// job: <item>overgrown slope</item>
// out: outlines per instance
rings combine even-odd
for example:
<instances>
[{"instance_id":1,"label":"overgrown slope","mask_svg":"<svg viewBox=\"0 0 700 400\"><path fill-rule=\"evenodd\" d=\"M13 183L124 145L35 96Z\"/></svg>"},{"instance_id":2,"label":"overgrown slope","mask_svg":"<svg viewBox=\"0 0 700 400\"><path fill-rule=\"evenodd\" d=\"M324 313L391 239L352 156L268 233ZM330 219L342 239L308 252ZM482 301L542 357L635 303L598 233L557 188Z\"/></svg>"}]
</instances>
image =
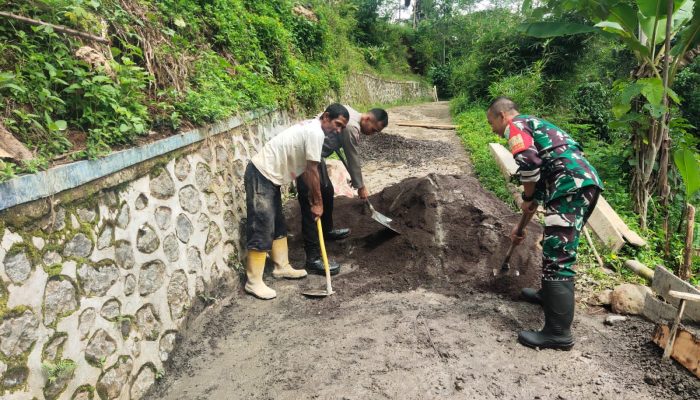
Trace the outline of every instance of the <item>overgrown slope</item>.
<instances>
[{"instance_id":1,"label":"overgrown slope","mask_svg":"<svg viewBox=\"0 0 700 400\"><path fill-rule=\"evenodd\" d=\"M328 93L337 92L346 72L370 69L365 62L364 51L350 39L357 9L347 2L306 1L303 6L292 0L155 0L0 0L0 11L63 26L109 40L107 44L66 34L47 26L34 26L2 15L0 20L0 123L36 154L35 158L22 166L0 162L0 180L6 179L19 170L30 171L45 167L52 161L68 154L75 158L98 156L117 146L130 145L141 136L176 130L184 126L217 120L250 109L279 106L299 110L317 110ZM394 70L408 70L399 64Z\"/></svg>"}]
</instances>

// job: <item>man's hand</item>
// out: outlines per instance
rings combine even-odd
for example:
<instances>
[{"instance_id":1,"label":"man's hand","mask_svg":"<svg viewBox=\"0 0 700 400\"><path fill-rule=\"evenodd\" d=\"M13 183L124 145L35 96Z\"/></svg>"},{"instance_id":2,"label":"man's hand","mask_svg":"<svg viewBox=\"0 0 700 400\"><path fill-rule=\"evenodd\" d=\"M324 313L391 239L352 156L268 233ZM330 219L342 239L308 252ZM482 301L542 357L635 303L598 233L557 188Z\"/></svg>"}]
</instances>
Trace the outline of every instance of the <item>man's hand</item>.
<instances>
[{"instance_id":1,"label":"man's hand","mask_svg":"<svg viewBox=\"0 0 700 400\"><path fill-rule=\"evenodd\" d=\"M517 225L513 227L513 228L510 235L510 238L514 246L516 246L522 243L526 236L525 230L523 230L522 235L518 237L517 230L518 226Z\"/></svg>"},{"instance_id":2,"label":"man's hand","mask_svg":"<svg viewBox=\"0 0 700 400\"><path fill-rule=\"evenodd\" d=\"M520 207L524 214L531 214L535 212L537 208L538 204L535 200L531 200L533 201L523 201L520 205Z\"/></svg>"},{"instance_id":3,"label":"man's hand","mask_svg":"<svg viewBox=\"0 0 700 400\"><path fill-rule=\"evenodd\" d=\"M367 189L366 186L364 186L358 189L358 197L363 200L365 200L368 198L369 194Z\"/></svg>"},{"instance_id":4,"label":"man's hand","mask_svg":"<svg viewBox=\"0 0 700 400\"><path fill-rule=\"evenodd\" d=\"M322 216L323 212L323 205L321 204L317 205L312 205L311 208L311 212L313 216L314 220L316 220Z\"/></svg>"}]
</instances>

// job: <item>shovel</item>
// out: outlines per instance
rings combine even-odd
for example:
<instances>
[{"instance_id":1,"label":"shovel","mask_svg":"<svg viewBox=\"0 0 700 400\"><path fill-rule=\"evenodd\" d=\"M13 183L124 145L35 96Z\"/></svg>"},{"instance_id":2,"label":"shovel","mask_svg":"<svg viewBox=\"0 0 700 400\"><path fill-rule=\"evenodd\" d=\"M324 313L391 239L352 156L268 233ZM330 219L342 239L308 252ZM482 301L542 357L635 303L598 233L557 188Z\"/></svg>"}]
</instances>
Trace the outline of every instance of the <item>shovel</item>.
<instances>
[{"instance_id":1,"label":"shovel","mask_svg":"<svg viewBox=\"0 0 700 400\"><path fill-rule=\"evenodd\" d=\"M322 289L310 290L302 293L303 295L311 297L326 297L330 295L334 294L331 284L331 278L329 266L324 240L322 226L320 217L317 220L317 227L320 245L321 252L324 265L325 274L326 278L326 289Z\"/></svg>"},{"instance_id":2,"label":"shovel","mask_svg":"<svg viewBox=\"0 0 700 400\"><path fill-rule=\"evenodd\" d=\"M507 275L510 271L510 266L509 261L516 245L511 241L505 257L503 262L500 268L493 268L493 276L500 276ZM537 207L536 205L529 211L531 212L523 213L517 226L516 231L517 236L522 236L525 228L532 218L536 212ZM514 276L519 276L520 272L519 269L515 269L513 273Z\"/></svg>"},{"instance_id":3,"label":"shovel","mask_svg":"<svg viewBox=\"0 0 700 400\"><path fill-rule=\"evenodd\" d=\"M372 218L376 221L397 234L402 234L399 232L390 225L392 219L376 211L368 199L366 201L372 214Z\"/></svg>"}]
</instances>

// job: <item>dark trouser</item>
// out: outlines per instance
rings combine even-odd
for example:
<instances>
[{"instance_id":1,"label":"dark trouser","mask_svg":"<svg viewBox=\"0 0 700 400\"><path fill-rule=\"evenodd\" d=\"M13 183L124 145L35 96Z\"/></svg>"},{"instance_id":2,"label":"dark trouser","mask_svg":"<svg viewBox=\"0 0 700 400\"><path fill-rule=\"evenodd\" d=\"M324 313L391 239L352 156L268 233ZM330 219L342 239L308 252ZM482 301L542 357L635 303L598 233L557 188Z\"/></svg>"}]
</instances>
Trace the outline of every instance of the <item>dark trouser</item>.
<instances>
[{"instance_id":1,"label":"dark trouser","mask_svg":"<svg viewBox=\"0 0 700 400\"><path fill-rule=\"evenodd\" d=\"M270 251L274 240L288 236L282 206L280 186L274 184L260 173L258 169L249 161L245 171L244 180L246 195L247 217L246 228L247 250Z\"/></svg>"},{"instance_id":2,"label":"dark trouser","mask_svg":"<svg viewBox=\"0 0 700 400\"><path fill-rule=\"evenodd\" d=\"M302 232L307 260L311 260L320 257L320 244L317 230L316 223L311 212L311 190L306 184L301 176L296 179L298 198L300 206L302 219ZM333 208L334 188L329 178L326 165L324 159L319 164L320 185L323 202L323 212L321 221L324 232L330 232L333 228Z\"/></svg>"},{"instance_id":3,"label":"dark trouser","mask_svg":"<svg viewBox=\"0 0 700 400\"><path fill-rule=\"evenodd\" d=\"M600 194L600 188L593 186L588 186L580 189L575 193L567 196L556 198L545 205L545 219L544 238L542 243L543 251L543 280L573 280L575 276L574 266L576 262L580 233L594 209Z\"/></svg>"}]
</instances>

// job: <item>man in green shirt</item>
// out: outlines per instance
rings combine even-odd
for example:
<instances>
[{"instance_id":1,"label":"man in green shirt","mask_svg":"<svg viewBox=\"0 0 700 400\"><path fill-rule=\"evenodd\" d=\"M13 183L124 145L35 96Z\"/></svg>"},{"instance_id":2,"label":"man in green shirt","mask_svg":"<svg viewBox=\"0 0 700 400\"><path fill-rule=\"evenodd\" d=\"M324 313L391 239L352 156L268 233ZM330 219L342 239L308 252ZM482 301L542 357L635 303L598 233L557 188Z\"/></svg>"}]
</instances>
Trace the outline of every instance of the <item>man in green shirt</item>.
<instances>
[{"instance_id":1,"label":"man in green shirt","mask_svg":"<svg viewBox=\"0 0 700 400\"><path fill-rule=\"evenodd\" d=\"M544 224L542 288L538 291L529 288L523 289L523 296L526 300L543 305L545 315L545 327L540 331L521 331L517 340L528 347L570 349L574 343L570 328L573 319L575 306L574 291L575 266L580 232L594 209L603 185L595 169L584 157L581 146L564 131L546 120L532 116L521 114L513 101L505 97L498 97L490 106L487 112L487 119L495 133L507 139L512 154L518 166L520 180L524 187L522 208L523 212L529 212L540 202L544 204L545 212ZM519 245L525 236L518 236L515 230L510 234L514 244Z\"/></svg>"}]
</instances>

